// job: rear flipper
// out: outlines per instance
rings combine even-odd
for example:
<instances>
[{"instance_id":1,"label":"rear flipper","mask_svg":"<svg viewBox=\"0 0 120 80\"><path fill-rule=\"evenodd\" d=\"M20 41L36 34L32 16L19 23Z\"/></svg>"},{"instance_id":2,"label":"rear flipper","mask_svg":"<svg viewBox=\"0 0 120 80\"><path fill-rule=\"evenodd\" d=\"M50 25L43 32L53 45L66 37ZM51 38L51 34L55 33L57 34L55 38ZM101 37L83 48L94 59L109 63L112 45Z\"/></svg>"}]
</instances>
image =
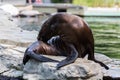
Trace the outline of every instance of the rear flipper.
<instances>
[{"instance_id":1,"label":"rear flipper","mask_svg":"<svg viewBox=\"0 0 120 80\"><path fill-rule=\"evenodd\" d=\"M71 49L71 53L70 54L66 59L61 61L57 66L57 70L58 69L66 65L73 63L78 57L78 53L76 49L75 49L73 45L69 45L70 49Z\"/></svg>"},{"instance_id":2,"label":"rear flipper","mask_svg":"<svg viewBox=\"0 0 120 80\"><path fill-rule=\"evenodd\" d=\"M97 63L98 63L107 70L109 69L109 67L105 65L105 64L99 61L95 60L93 60Z\"/></svg>"},{"instance_id":3,"label":"rear flipper","mask_svg":"<svg viewBox=\"0 0 120 80\"><path fill-rule=\"evenodd\" d=\"M59 61L48 58L40 54L37 54L32 51L28 51L27 53L29 54L27 55L34 59L42 62L59 62Z\"/></svg>"},{"instance_id":4,"label":"rear flipper","mask_svg":"<svg viewBox=\"0 0 120 80\"><path fill-rule=\"evenodd\" d=\"M107 66L102 62L95 59L94 54L89 55L91 54L88 55L88 60L91 60L97 63L98 63L107 70L110 68Z\"/></svg>"},{"instance_id":5,"label":"rear flipper","mask_svg":"<svg viewBox=\"0 0 120 80\"><path fill-rule=\"evenodd\" d=\"M110 68L102 62L95 59L94 52L94 45L90 44L92 45L88 45L87 47L88 59L89 60L91 60L99 64L107 70Z\"/></svg>"}]
</instances>

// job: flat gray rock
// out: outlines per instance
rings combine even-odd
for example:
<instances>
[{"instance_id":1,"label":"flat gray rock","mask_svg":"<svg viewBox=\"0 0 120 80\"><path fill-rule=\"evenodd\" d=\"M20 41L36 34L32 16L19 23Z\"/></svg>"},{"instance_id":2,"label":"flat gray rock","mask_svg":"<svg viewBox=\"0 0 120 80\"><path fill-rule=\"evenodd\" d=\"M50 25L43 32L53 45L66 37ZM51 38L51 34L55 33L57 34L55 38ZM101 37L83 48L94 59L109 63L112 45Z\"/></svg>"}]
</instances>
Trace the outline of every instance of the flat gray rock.
<instances>
[{"instance_id":1,"label":"flat gray rock","mask_svg":"<svg viewBox=\"0 0 120 80\"><path fill-rule=\"evenodd\" d=\"M33 60L31 60L28 62L27 63L24 67L24 73L23 78L29 80L31 79L36 80L42 80L40 79L44 80L51 79L62 80L66 80L70 78L73 78L73 80L77 78L79 79L94 80L98 80L103 78L102 67L98 64L92 61L86 60L87 59L82 59L78 58L75 62L69 65L63 67L58 70L56 70L56 65L59 63L49 62L40 62ZM57 57L57 59L65 59L61 57L59 57L61 58ZM52 56L48 56L51 58L52 58ZM38 77L35 77L36 76Z\"/></svg>"},{"instance_id":2,"label":"flat gray rock","mask_svg":"<svg viewBox=\"0 0 120 80\"><path fill-rule=\"evenodd\" d=\"M0 59L0 74L1 74L9 70L3 63L3 61L2 63Z\"/></svg>"}]
</instances>

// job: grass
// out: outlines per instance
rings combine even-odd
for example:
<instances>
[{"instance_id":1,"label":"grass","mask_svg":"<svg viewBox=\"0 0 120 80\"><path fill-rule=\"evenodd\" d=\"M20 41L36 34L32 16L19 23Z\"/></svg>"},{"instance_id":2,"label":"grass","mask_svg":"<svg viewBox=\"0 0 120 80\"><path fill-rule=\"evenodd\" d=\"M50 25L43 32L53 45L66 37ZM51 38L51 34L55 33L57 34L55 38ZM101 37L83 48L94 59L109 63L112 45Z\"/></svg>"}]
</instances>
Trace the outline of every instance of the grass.
<instances>
[{"instance_id":1,"label":"grass","mask_svg":"<svg viewBox=\"0 0 120 80\"><path fill-rule=\"evenodd\" d=\"M103 23L99 22L89 22L89 24L93 32L95 41L95 52L104 54L112 58L116 58L120 59L120 24L118 23L105 23L101 22Z\"/></svg>"}]
</instances>

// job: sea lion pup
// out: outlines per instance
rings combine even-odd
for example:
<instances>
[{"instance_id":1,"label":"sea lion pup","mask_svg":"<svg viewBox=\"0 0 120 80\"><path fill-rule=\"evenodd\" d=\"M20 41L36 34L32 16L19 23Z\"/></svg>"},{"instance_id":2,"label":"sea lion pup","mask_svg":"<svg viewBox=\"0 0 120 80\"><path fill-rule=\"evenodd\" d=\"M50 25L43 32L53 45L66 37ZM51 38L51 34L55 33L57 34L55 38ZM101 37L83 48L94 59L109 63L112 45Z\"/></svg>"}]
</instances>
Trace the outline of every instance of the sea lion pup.
<instances>
[{"instance_id":1,"label":"sea lion pup","mask_svg":"<svg viewBox=\"0 0 120 80\"><path fill-rule=\"evenodd\" d=\"M103 63L95 59L94 54L94 40L92 32L90 28L86 22L81 18L79 16L73 15L66 13L58 13L56 14L55 14L48 18L42 25L42 27L40 31L39 32L38 37L38 41L42 41L46 43L47 45L47 41L52 37L55 36L59 36L61 40L65 43L65 45L69 46L69 54L68 52L69 56L66 59L60 62L57 66L57 68L59 68L66 65L71 63L75 61L77 57L82 58L84 58L88 53L88 60L92 60L98 63L102 66L106 68L104 69L109 69L108 66L107 66ZM64 54L66 53L61 53ZM61 44L62 46L62 43Z\"/></svg>"}]
</instances>

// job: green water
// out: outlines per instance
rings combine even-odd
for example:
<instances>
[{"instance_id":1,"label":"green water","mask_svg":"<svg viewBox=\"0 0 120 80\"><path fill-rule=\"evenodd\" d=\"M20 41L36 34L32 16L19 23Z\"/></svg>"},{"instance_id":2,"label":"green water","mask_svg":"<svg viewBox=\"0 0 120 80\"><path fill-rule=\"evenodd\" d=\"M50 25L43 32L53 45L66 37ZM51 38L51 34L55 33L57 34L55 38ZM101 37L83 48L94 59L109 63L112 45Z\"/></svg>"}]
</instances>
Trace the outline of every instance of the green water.
<instances>
[{"instance_id":1,"label":"green water","mask_svg":"<svg viewBox=\"0 0 120 80\"><path fill-rule=\"evenodd\" d=\"M116 22L100 22L96 21L98 22L88 22L93 32L95 41L95 52L101 53L113 58L119 58L120 60L120 23Z\"/></svg>"}]
</instances>

